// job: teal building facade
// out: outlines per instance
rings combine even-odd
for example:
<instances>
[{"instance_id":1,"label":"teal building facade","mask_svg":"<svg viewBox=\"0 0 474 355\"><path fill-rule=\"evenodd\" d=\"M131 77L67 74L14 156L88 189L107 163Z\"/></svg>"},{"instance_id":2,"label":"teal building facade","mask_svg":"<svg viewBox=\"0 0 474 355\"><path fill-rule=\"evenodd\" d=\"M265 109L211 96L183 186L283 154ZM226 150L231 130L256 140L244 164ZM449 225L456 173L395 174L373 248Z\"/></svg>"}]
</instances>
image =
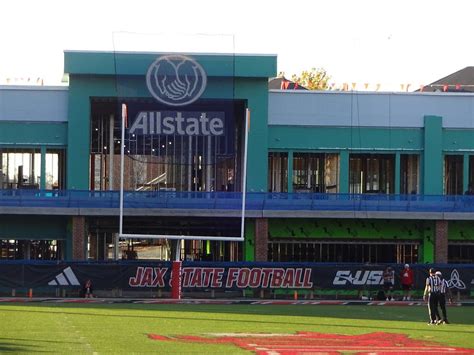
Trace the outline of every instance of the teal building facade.
<instances>
[{"instance_id":1,"label":"teal building facade","mask_svg":"<svg viewBox=\"0 0 474 355\"><path fill-rule=\"evenodd\" d=\"M181 241L182 260L408 263L472 263L474 259L474 197L471 205L471 187L474 182L474 96L466 93L387 93L286 90L268 90L268 80L277 74L277 57L267 55L182 54L66 51L64 70L70 80L67 87L0 87L0 259L95 260L132 259L170 259L176 245L165 239L119 240L120 147L124 145L125 232L141 234L237 236L240 229L246 118L249 126L248 137L245 242L207 241ZM127 109L122 142L122 105Z\"/></svg>"}]
</instances>

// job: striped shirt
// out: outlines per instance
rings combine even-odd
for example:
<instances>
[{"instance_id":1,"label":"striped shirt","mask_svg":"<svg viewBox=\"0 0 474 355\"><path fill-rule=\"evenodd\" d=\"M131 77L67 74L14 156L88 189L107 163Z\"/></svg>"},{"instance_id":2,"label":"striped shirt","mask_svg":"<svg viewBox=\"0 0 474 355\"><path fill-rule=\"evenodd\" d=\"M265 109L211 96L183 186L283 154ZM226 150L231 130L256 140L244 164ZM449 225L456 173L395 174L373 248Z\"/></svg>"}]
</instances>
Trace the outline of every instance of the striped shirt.
<instances>
[{"instance_id":1,"label":"striped shirt","mask_svg":"<svg viewBox=\"0 0 474 355\"><path fill-rule=\"evenodd\" d=\"M440 292L440 293L445 294L446 294L448 288L448 284L447 280L443 279L441 279Z\"/></svg>"},{"instance_id":2,"label":"striped shirt","mask_svg":"<svg viewBox=\"0 0 474 355\"><path fill-rule=\"evenodd\" d=\"M432 275L427 278L426 283L429 287L429 292L432 293L440 293L441 289L442 281L439 277L435 275Z\"/></svg>"}]
</instances>

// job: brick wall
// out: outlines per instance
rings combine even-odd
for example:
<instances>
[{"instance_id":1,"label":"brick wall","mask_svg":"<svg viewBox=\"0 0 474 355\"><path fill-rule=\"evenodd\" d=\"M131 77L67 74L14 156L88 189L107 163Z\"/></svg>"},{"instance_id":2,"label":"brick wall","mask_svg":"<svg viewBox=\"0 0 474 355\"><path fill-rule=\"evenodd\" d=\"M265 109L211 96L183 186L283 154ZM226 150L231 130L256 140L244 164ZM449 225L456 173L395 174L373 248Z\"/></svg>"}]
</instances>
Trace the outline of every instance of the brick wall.
<instances>
[{"instance_id":1,"label":"brick wall","mask_svg":"<svg viewBox=\"0 0 474 355\"><path fill-rule=\"evenodd\" d=\"M72 216L72 256L73 260L85 260L86 256L85 254L86 238L86 222L85 217L81 216Z\"/></svg>"},{"instance_id":2,"label":"brick wall","mask_svg":"<svg viewBox=\"0 0 474 355\"><path fill-rule=\"evenodd\" d=\"M256 219L255 224L255 261L268 261L268 219L264 218L259 218L261 219Z\"/></svg>"},{"instance_id":3,"label":"brick wall","mask_svg":"<svg viewBox=\"0 0 474 355\"><path fill-rule=\"evenodd\" d=\"M436 221L435 228L435 234L434 259L435 263L448 263L448 221L444 220Z\"/></svg>"}]
</instances>

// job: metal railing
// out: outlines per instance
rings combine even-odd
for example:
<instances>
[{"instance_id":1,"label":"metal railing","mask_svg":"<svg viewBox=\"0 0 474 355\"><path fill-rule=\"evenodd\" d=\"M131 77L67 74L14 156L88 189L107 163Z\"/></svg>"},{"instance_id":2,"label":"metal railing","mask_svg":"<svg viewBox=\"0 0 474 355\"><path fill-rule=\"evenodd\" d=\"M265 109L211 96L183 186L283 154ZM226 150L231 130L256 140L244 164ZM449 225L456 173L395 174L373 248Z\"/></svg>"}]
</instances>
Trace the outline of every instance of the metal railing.
<instances>
[{"instance_id":1,"label":"metal railing","mask_svg":"<svg viewBox=\"0 0 474 355\"><path fill-rule=\"evenodd\" d=\"M246 209L256 211L270 210L277 211L352 211L369 212L373 211L392 212L458 212L465 213L474 212L474 196L468 195L417 195L373 194L332 194L310 193L267 193L249 192L246 196ZM27 190L17 189L7 190L0 190L0 207L83 208L119 208L119 191L47 190ZM240 210L242 206L242 193L234 192L185 192L163 191L126 191L124 197L124 208L183 209Z\"/></svg>"},{"instance_id":2,"label":"metal railing","mask_svg":"<svg viewBox=\"0 0 474 355\"><path fill-rule=\"evenodd\" d=\"M419 195L353 194L290 193L261 193L251 192L247 194L246 208L250 210L286 210L309 211L377 211L423 212L474 212L474 196L454 195ZM92 191L70 190L53 191L47 190L28 190L14 189L12 190L0 190L0 206L21 207L79 208L119 208L119 191ZM242 194L235 192L185 192L163 191L126 191L124 197L124 208L193 209L209 209L240 210L242 201Z\"/></svg>"}]
</instances>

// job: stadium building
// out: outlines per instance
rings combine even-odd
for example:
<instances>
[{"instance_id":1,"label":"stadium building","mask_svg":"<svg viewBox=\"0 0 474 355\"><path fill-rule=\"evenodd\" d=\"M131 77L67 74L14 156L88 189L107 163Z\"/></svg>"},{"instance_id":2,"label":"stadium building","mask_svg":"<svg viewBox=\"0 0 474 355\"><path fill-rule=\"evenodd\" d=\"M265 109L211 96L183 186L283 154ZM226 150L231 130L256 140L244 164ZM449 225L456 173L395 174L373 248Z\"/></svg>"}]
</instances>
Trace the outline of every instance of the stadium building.
<instances>
[{"instance_id":1,"label":"stadium building","mask_svg":"<svg viewBox=\"0 0 474 355\"><path fill-rule=\"evenodd\" d=\"M128 53L65 51L65 70L70 85L58 87L28 86L1 86L0 96L0 259L77 260L145 259L169 260L173 256L174 244L166 240L137 239L118 240L121 166L122 103L128 108L124 134L124 232L157 235L238 236L240 232L245 136L246 109L250 109L247 163L247 201L244 242L208 241L182 241L182 260L392 263L472 263L474 259L474 197L468 196L474 183L474 95L464 92L377 93L292 90L269 90L269 79L276 75L277 57L269 55L224 55L212 54L166 55L155 53Z\"/></svg>"}]
</instances>

